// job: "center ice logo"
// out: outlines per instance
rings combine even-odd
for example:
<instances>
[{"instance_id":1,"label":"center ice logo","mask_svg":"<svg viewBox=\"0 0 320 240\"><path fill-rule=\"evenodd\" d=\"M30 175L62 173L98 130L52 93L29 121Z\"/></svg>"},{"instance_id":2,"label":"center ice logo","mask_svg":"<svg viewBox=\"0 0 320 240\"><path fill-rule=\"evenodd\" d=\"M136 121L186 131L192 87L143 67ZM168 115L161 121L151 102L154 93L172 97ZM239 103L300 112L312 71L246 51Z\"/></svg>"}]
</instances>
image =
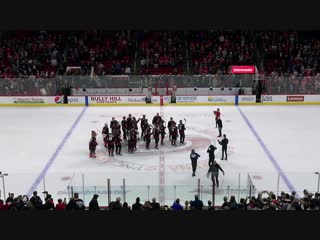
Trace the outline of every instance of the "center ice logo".
<instances>
[{"instance_id":1,"label":"center ice logo","mask_svg":"<svg viewBox=\"0 0 320 240\"><path fill-rule=\"evenodd\" d=\"M134 162L129 160L124 157L108 157L107 149L101 147L97 153L96 161L100 163L110 164L114 167L138 171L157 172L161 170L157 161L154 163L144 163L140 161ZM186 141L186 145L179 145L175 147L172 147L169 142L165 141L164 150L167 155L171 153L180 153L189 156L191 149L206 149L211 144L215 144L215 140L210 137L200 136L190 136ZM188 158L188 162L179 162L179 160L171 158L170 156L167 156L166 166L165 167L166 171L171 172L184 172L191 171L191 165ZM156 149L144 150L144 142L141 142L137 152L134 152L138 160L140 155L151 155L160 154L160 150ZM198 168L207 170L208 166L208 155L203 155L198 161ZM234 146L228 146L228 157L232 156L234 152ZM221 154L221 148L218 147L216 154L216 158L219 159ZM123 154L126 155L126 146L123 146ZM100 146L104 144L102 142Z\"/></svg>"}]
</instances>

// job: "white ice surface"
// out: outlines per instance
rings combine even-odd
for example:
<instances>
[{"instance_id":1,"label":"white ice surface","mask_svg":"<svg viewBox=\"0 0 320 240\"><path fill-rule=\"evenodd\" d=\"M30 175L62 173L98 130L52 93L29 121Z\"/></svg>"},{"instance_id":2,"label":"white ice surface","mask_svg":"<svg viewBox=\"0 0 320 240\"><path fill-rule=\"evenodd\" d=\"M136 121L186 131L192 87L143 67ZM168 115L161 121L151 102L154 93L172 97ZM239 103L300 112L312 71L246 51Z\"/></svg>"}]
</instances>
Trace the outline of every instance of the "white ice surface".
<instances>
[{"instance_id":1,"label":"white ice surface","mask_svg":"<svg viewBox=\"0 0 320 240\"><path fill-rule=\"evenodd\" d=\"M106 155L107 151L103 146L101 134L98 135L97 159L89 159L88 154L88 146L91 130L101 130L105 122L110 123L111 117L121 120L130 113L138 118L145 114L150 123L154 115L160 111L160 107L89 107L45 173L43 169L52 157L83 109L82 107L30 107L20 108L8 107L0 108L0 144L1 148L0 171L10 174L6 178L6 191L21 194L26 194L40 174L44 172L44 177L35 188L41 193L44 188L53 194L55 200L59 197L67 197L67 186L74 186L74 191L82 191L82 182L84 182L86 194L82 195L88 203L94 192L100 193L100 205L106 205L106 180L111 178L112 192L112 199L121 194L120 186L125 178L127 191L126 200L130 204L134 202L135 197L140 196L144 200L158 197L159 174L165 174L165 198L169 205L175 197L180 197L183 201L193 199L199 179L202 186L201 196L205 202L210 199L210 190L211 180L206 177L208 157L206 151L209 144L217 145L216 160L226 172L225 176L220 174L220 187L217 191L217 203L221 202L222 197L234 194L239 198L245 196L248 172L259 190L289 190L285 181L279 177L279 188L277 188L278 176L277 170L268 157L235 106L220 107L224 126L223 131L229 139L228 161L221 161L221 146L217 144L216 138L218 134L212 112L216 107L167 106L163 108L164 118L167 122L172 117L177 121L187 119L186 141L183 145L178 142L176 146L170 146L167 137L164 146L157 151L152 140L150 151L145 149L144 142L140 140L138 152L131 154L127 154L127 148L123 145L123 155L110 158ZM317 176L313 173L320 170L320 163L317 152L319 134L320 106L241 106L241 108L292 185L299 192L306 188L313 192L317 190ZM201 155L198 161L197 177L192 177L191 166L189 156L192 147ZM160 151L164 151L165 170L159 173ZM238 193L239 177L241 194Z\"/></svg>"}]
</instances>

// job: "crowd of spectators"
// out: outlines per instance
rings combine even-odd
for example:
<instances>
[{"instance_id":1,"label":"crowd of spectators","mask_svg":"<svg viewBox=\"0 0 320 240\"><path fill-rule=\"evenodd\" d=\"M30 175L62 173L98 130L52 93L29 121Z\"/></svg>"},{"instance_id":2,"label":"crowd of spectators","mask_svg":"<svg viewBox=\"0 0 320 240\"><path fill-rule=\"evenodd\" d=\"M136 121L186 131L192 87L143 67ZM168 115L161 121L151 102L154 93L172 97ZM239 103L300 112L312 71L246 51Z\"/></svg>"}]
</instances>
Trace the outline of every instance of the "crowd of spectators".
<instances>
[{"instance_id":1,"label":"crowd of spectators","mask_svg":"<svg viewBox=\"0 0 320 240\"><path fill-rule=\"evenodd\" d=\"M94 194L90 202L88 207L85 206L84 201L80 198L78 193L74 193L72 198L67 202L66 198L63 200L59 198L55 204L52 195L44 191L45 197L43 201L36 191L33 192L33 196L29 199L26 195L14 197L14 193L10 193L8 198L5 201L0 198L0 211L35 210L53 210L58 211L87 210L91 211L108 210L158 210L177 211L200 210L208 211L215 210L294 210L298 211L315 210L320 210L320 194L316 193L314 194L305 189L303 192L303 196L299 197L297 196L296 192L289 193L281 192L280 196L276 196L275 193L266 191L258 193L257 197L254 196L246 198L241 198L238 203L235 196L231 195L229 199L225 195L223 204L220 206L213 206L210 200L206 206L197 194L195 195L194 200L186 201L181 204L178 197L170 206L166 205L160 205L154 198L150 201L141 202L139 197L136 198L136 202L130 206L127 202L121 202L121 198L119 196L106 207L101 207L98 201L99 195Z\"/></svg>"},{"instance_id":2,"label":"crowd of spectators","mask_svg":"<svg viewBox=\"0 0 320 240\"><path fill-rule=\"evenodd\" d=\"M287 76L291 75L300 76L313 76L319 73L320 67L319 69L320 37L319 32L315 31L307 32L298 32L294 31L288 32L282 32L266 32L256 33L258 41L258 47L262 50L262 54L264 57L265 72L269 74L275 74Z\"/></svg>"},{"instance_id":3,"label":"crowd of spectators","mask_svg":"<svg viewBox=\"0 0 320 240\"><path fill-rule=\"evenodd\" d=\"M154 75L161 74L182 74L183 70L183 65L185 61L184 34L183 32L154 31L147 31L143 32L138 32L137 34L139 46L138 50L140 74L150 74Z\"/></svg>"},{"instance_id":4,"label":"crowd of spectators","mask_svg":"<svg viewBox=\"0 0 320 240\"><path fill-rule=\"evenodd\" d=\"M132 41L131 31L120 31L116 32L104 31L80 31L76 32L72 31L67 34L66 40L68 45L67 48L67 62L68 66L81 66L81 71L77 74L86 75L90 75L93 73L97 75L114 75L131 74L131 70L133 66L135 49L134 41ZM67 71L67 74L75 74L71 71Z\"/></svg>"},{"instance_id":5,"label":"crowd of spectators","mask_svg":"<svg viewBox=\"0 0 320 240\"><path fill-rule=\"evenodd\" d=\"M256 65L259 71L267 75L274 74L286 76L313 76L320 72L319 64L320 44L320 31L221 31L217 30L203 31L115 31L89 30L87 31L8 31L0 32L0 78L26 78L30 77L43 78L48 78L60 75L128 75L132 74L141 75L213 74L222 75L230 74L230 65Z\"/></svg>"},{"instance_id":6,"label":"crowd of spectators","mask_svg":"<svg viewBox=\"0 0 320 240\"><path fill-rule=\"evenodd\" d=\"M253 34L245 31L198 31L196 32L190 32L188 37L189 41L188 40L189 45L188 48L191 59L192 68L195 74L214 74L223 75L230 74L230 65L258 65L259 61L259 52Z\"/></svg>"},{"instance_id":7,"label":"crowd of spectators","mask_svg":"<svg viewBox=\"0 0 320 240\"><path fill-rule=\"evenodd\" d=\"M65 52L66 45L65 44L65 38L66 34L64 32L30 31L18 31L14 32L0 32L0 78L26 78L30 76L34 76L43 78L54 77L57 73L62 74L63 72L62 66L66 57Z\"/></svg>"}]
</instances>

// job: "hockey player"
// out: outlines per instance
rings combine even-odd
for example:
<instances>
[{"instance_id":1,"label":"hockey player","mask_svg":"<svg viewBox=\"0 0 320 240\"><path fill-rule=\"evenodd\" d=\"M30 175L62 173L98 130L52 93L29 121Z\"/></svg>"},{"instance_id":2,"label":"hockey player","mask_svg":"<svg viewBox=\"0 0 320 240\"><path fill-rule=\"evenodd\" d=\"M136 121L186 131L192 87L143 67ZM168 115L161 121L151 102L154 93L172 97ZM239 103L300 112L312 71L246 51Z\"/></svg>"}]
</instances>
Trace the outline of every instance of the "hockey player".
<instances>
[{"instance_id":1,"label":"hockey player","mask_svg":"<svg viewBox=\"0 0 320 240\"><path fill-rule=\"evenodd\" d=\"M160 132L160 128L161 127L157 126L153 128L153 134L152 132L155 142L155 148L158 149L159 138Z\"/></svg>"},{"instance_id":2,"label":"hockey player","mask_svg":"<svg viewBox=\"0 0 320 240\"><path fill-rule=\"evenodd\" d=\"M227 151L228 139L226 137L226 133L225 135L224 133L223 138L220 142L218 139L219 144L222 145L222 156L221 160L224 160L224 152L225 154L225 160L227 160Z\"/></svg>"},{"instance_id":3,"label":"hockey player","mask_svg":"<svg viewBox=\"0 0 320 240\"><path fill-rule=\"evenodd\" d=\"M197 160L200 156L198 153L197 154L193 148L191 151L190 157L192 166L192 172L193 170L192 176L195 176L195 174L197 166Z\"/></svg>"},{"instance_id":4,"label":"hockey player","mask_svg":"<svg viewBox=\"0 0 320 240\"><path fill-rule=\"evenodd\" d=\"M133 153L135 146L135 131L136 130L132 129L128 131L128 151L129 153Z\"/></svg>"},{"instance_id":5,"label":"hockey player","mask_svg":"<svg viewBox=\"0 0 320 240\"><path fill-rule=\"evenodd\" d=\"M150 146L152 131L151 126L153 125L149 125L146 130L145 133L146 149L150 149L149 145Z\"/></svg>"},{"instance_id":6,"label":"hockey player","mask_svg":"<svg viewBox=\"0 0 320 240\"><path fill-rule=\"evenodd\" d=\"M165 125L165 121L162 121L160 125L160 129L161 139L161 145L164 145L164 138L166 134L165 129L166 128Z\"/></svg>"},{"instance_id":7,"label":"hockey player","mask_svg":"<svg viewBox=\"0 0 320 240\"><path fill-rule=\"evenodd\" d=\"M225 174L224 171L216 161L213 161L213 163L210 168L209 171L211 174L211 178L213 185L216 185L218 189L219 185L219 181L218 177L219 173L219 170L222 171L223 175Z\"/></svg>"},{"instance_id":8,"label":"hockey player","mask_svg":"<svg viewBox=\"0 0 320 240\"><path fill-rule=\"evenodd\" d=\"M122 119L121 124L123 135L123 139L126 140L127 140L127 121L125 116L123 116L123 121Z\"/></svg>"},{"instance_id":9,"label":"hockey player","mask_svg":"<svg viewBox=\"0 0 320 240\"><path fill-rule=\"evenodd\" d=\"M222 129L223 126L222 121L220 117L217 118L217 123L219 131L219 136L216 137L222 137L222 131L221 133Z\"/></svg>"},{"instance_id":10,"label":"hockey player","mask_svg":"<svg viewBox=\"0 0 320 240\"><path fill-rule=\"evenodd\" d=\"M89 157L92 158L96 158L95 152L96 148L96 147L98 144L96 140L96 137L97 135L95 131L91 131L91 138L89 142L89 150L90 152Z\"/></svg>"},{"instance_id":11,"label":"hockey player","mask_svg":"<svg viewBox=\"0 0 320 240\"><path fill-rule=\"evenodd\" d=\"M114 149L115 137L111 135L109 135L108 142L108 150L109 156L114 156Z\"/></svg>"},{"instance_id":12,"label":"hockey player","mask_svg":"<svg viewBox=\"0 0 320 240\"><path fill-rule=\"evenodd\" d=\"M171 145L176 145L176 140L179 136L178 131L178 127L177 129L176 123L173 123L171 127L171 135L172 133L171 140Z\"/></svg>"},{"instance_id":13,"label":"hockey player","mask_svg":"<svg viewBox=\"0 0 320 240\"><path fill-rule=\"evenodd\" d=\"M172 136L171 129L173 128L171 128L173 124L174 122L175 124L175 122L171 116L169 123L168 121L167 127L169 131L169 138L171 141L171 134Z\"/></svg>"},{"instance_id":14,"label":"hockey player","mask_svg":"<svg viewBox=\"0 0 320 240\"><path fill-rule=\"evenodd\" d=\"M134 147L134 151L137 150L137 145L139 133L136 129L132 129L134 130L133 133L133 139Z\"/></svg>"},{"instance_id":15,"label":"hockey player","mask_svg":"<svg viewBox=\"0 0 320 240\"><path fill-rule=\"evenodd\" d=\"M133 117L133 125L135 130L138 130L138 124L140 120L140 117L137 121L135 117Z\"/></svg>"},{"instance_id":16,"label":"hockey player","mask_svg":"<svg viewBox=\"0 0 320 240\"><path fill-rule=\"evenodd\" d=\"M114 124L113 135L115 137L120 137L121 135L121 127L118 121L117 120Z\"/></svg>"},{"instance_id":17,"label":"hockey player","mask_svg":"<svg viewBox=\"0 0 320 240\"><path fill-rule=\"evenodd\" d=\"M104 146L107 147L108 142L109 130L108 125L106 122L105 125L102 130L102 134L104 143Z\"/></svg>"},{"instance_id":18,"label":"hockey player","mask_svg":"<svg viewBox=\"0 0 320 240\"><path fill-rule=\"evenodd\" d=\"M178 127L180 138L180 143L184 143L185 136L185 132L184 131L186 130L185 126L182 122L182 121L181 119L179 125L178 123Z\"/></svg>"},{"instance_id":19,"label":"hockey player","mask_svg":"<svg viewBox=\"0 0 320 240\"><path fill-rule=\"evenodd\" d=\"M216 125L216 129L218 125L217 123L218 117L219 119L221 115L220 110L218 107L216 111L213 111L215 116Z\"/></svg>"},{"instance_id":20,"label":"hockey player","mask_svg":"<svg viewBox=\"0 0 320 240\"><path fill-rule=\"evenodd\" d=\"M116 118L112 117L112 120L110 122L110 127L112 131L115 127L115 123L118 121L114 119Z\"/></svg>"},{"instance_id":21,"label":"hockey player","mask_svg":"<svg viewBox=\"0 0 320 240\"><path fill-rule=\"evenodd\" d=\"M152 121L152 123L154 126L159 125L160 125L160 124L162 120L161 116L160 116L158 112L156 116L155 115Z\"/></svg>"},{"instance_id":22,"label":"hockey player","mask_svg":"<svg viewBox=\"0 0 320 240\"><path fill-rule=\"evenodd\" d=\"M115 138L116 153L116 154L121 155L122 155L121 152L122 146L121 141L123 140L119 137L121 136L119 136Z\"/></svg>"},{"instance_id":23,"label":"hockey player","mask_svg":"<svg viewBox=\"0 0 320 240\"><path fill-rule=\"evenodd\" d=\"M130 113L127 119L127 129L128 131L132 129L133 127L133 123L131 114Z\"/></svg>"},{"instance_id":24,"label":"hockey player","mask_svg":"<svg viewBox=\"0 0 320 240\"><path fill-rule=\"evenodd\" d=\"M146 119L146 115L143 115L142 119L141 120L140 127L141 125L141 138L143 138L146 127L147 129L148 124L148 120Z\"/></svg>"},{"instance_id":25,"label":"hockey player","mask_svg":"<svg viewBox=\"0 0 320 240\"><path fill-rule=\"evenodd\" d=\"M209 161L208 163L209 167L209 171L211 166L212 165L214 160L215 160L215 155L214 151L217 149L214 145L210 145L207 151L208 154L209 152Z\"/></svg>"}]
</instances>

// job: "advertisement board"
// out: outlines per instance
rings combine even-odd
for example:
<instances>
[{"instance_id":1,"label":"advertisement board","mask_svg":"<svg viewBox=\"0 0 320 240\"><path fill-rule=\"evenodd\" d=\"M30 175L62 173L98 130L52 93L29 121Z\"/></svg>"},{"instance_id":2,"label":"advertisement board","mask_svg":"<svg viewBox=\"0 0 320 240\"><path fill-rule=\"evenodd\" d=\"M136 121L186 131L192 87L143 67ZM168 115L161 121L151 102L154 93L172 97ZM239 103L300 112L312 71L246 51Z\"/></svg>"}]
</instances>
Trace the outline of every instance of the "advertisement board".
<instances>
[{"instance_id":1,"label":"advertisement board","mask_svg":"<svg viewBox=\"0 0 320 240\"><path fill-rule=\"evenodd\" d=\"M106 104L146 104L146 96L140 95L142 96L89 96L89 105L95 104L93 105Z\"/></svg>"},{"instance_id":2,"label":"advertisement board","mask_svg":"<svg viewBox=\"0 0 320 240\"><path fill-rule=\"evenodd\" d=\"M238 96L239 100L238 99L239 104L244 103L256 103L256 96L254 95L242 95Z\"/></svg>"},{"instance_id":3,"label":"advertisement board","mask_svg":"<svg viewBox=\"0 0 320 240\"><path fill-rule=\"evenodd\" d=\"M254 74L255 72L255 66L231 66L232 75L233 74Z\"/></svg>"}]
</instances>

